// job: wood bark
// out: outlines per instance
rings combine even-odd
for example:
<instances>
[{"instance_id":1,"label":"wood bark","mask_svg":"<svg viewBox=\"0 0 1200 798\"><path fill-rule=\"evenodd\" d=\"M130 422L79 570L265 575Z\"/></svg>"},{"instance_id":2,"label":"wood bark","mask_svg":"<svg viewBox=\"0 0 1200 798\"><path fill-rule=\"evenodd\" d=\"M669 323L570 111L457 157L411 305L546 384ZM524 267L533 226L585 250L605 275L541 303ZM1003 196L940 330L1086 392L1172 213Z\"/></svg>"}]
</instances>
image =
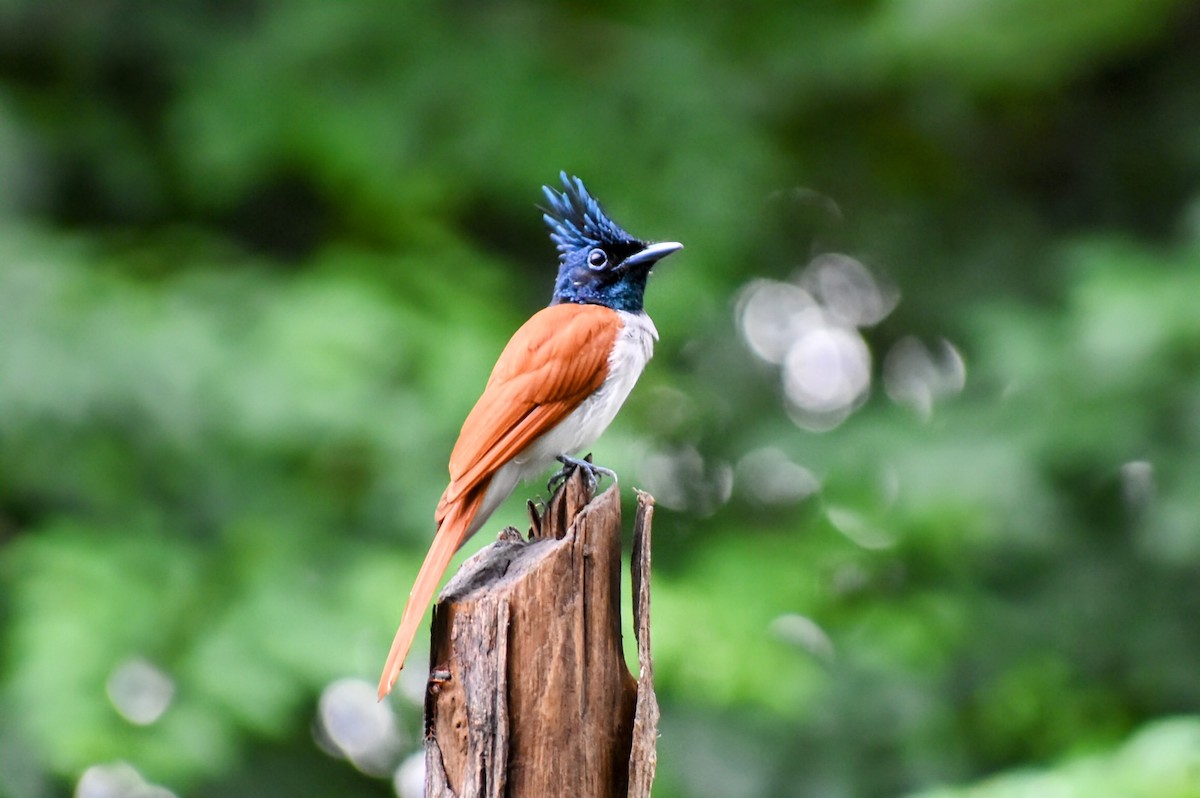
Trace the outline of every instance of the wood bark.
<instances>
[{"instance_id":1,"label":"wood bark","mask_svg":"<svg viewBox=\"0 0 1200 798\"><path fill-rule=\"evenodd\" d=\"M621 517L619 490L615 485L594 499L581 471L574 471L540 514L531 504L531 527L528 541L511 527L495 542L467 561L442 592L434 612L430 675L426 696L426 795L438 798L535 798L566 796L582 798L648 797L655 770L658 708L653 689L649 643L649 556L653 498L639 491L631 564L639 676L630 675L623 656L620 613Z\"/></svg>"}]
</instances>

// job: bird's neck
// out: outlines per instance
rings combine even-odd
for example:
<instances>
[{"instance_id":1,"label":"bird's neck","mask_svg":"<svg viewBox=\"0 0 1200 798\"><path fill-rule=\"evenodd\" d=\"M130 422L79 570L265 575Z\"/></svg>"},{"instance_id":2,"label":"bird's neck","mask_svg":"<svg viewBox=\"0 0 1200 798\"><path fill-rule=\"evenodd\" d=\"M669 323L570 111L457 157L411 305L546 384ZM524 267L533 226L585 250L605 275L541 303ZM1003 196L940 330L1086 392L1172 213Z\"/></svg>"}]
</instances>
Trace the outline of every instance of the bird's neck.
<instances>
[{"instance_id":1,"label":"bird's neck","mask_svg":"<svg viewBox=\"0 0 1200 798\"><path fill-rule=\"evenodd\" d=\"M603 305L617 311L639 313L644 310L645 281L628 279L604 286L599 286L592 282L580 283L572 280L570 273L560 275L550 304L554 305L567 303Z\"/></svg>"}]
</instances>

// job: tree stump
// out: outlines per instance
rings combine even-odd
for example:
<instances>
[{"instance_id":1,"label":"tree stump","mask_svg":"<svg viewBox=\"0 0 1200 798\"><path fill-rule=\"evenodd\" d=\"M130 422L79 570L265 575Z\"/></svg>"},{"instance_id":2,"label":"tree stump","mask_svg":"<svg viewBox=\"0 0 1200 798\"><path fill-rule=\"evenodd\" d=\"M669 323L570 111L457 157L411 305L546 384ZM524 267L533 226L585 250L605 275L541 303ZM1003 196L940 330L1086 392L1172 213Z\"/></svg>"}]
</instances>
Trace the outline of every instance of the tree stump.
<instances>
[{"instance_id":1,"label":"tree stump","mask_svg":"<svg viewBox=\"0 0 1200 798\"><path fill-rule=\"evenodd\" d=\"M639 491L632 558L635 628L639 654L639 678L633 679L624 662L620 623L620 496L616 485L594 499L581 471L574 471L540 515L530 504L532 525L528 542L514 528L503 531L498 541L469 559L444 589L434 610L430 675L426 695L426 795L441 798L649 797L655 770L658 708L653 690L649 646L649 580L652 497Z\"/></svg>"}]
</instances>

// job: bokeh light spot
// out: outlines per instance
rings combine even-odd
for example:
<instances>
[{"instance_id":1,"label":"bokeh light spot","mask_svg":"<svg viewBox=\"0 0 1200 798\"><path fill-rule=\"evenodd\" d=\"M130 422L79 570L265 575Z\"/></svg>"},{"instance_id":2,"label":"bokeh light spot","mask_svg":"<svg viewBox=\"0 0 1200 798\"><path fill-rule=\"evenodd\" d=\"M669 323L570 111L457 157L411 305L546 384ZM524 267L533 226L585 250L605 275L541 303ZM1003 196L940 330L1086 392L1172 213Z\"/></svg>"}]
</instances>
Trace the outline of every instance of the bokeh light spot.
<instances>
[{"instance_id":1,"label":"bokeh light spot","mask_svg":"<svg viewBox=\"0 0 1200 798\"><path fill-rule=\"evenodd\" d=\"M737 313L742 334L752 351L767 363L780 364L795 340L810 330L824 325L823 313L817 303L805 290L794 284L772 280L760 279L751 282L741 291L737 304Z\"/></svg>"},{"instance_id":2,"label":"bokeh light spot","mask_svg":"<svg viewBox=\"0 0 1200 798\"><path fill-rule=\"evenodd\" d=\"M864 399L870 384L871 354L857 331L836 327L827 327L811 331L793 344L783 363L782 377L785 395L792 407L800 412L792 415L802 426L821 430L838 423Z\"/></svg>"},{"instance_id":3,"label":"bokeh light spot","mask_svg":"<svg viewBox=\"0 0 1200 798\"><path fill-rule=\"evenodd\" d=\"M900 297L894 286L882 284L861 261L837 252L815 256L792 283L759 278L745 285L736 303L737 326L751 351L766 362L781 366L781 377L788 414L797 425L813 431L825 431L837 426L866 401L871 383L872 354L858 328L876 324L892 312Z\"/></svg>"},{"instance_id":4,"label":"bokeh light spot","mask_svg":"<svg viewBox=\"0 0 1200 798\"><path fill-rule=\"evenodd\" d=\"M856 259L842 253L827 253L815 257L807 267L801 278L801 285L822 307L843 324L856 327L871 326L883 320L895 307L899 299L899 292L891 285L882 286L866 266Z\"/></svg>"},{"instance_id":5,"label":"bokeh light spot","mask_svg":"<svg viewBox=\"0 0 1200 798\"><path fill-rule=\"evenodd\" d=\"M401 670L393 690L393 695L398 695L416 707L423 707L428 685L428 675L423 668L411 667ZM423 662L428 661L428 646L421 642L414 644L409 654L409 661L416 662Z\"/></svg>"},{"instance_id":6,"label":"bokeh light spot","mask_svg":"<svg viewBox=\"0 0 1200 798\"><path fill-rule=\"evenodd\" d=\"M1123 498L1127 506L1134 510L1139 510L1147 506L1153 498L1155 493L1155 482L1153 465L1149 461L1141 460L1125 462L1120 468L1121 488Z\"/></svg>"},{"instance_id":7,"label":"bokeh light spot","mask_svg":"<svg viewBox=\"0 0 1200 798\"><path fill-rule=\"evenodd\" d=\"M175 798L175 793L163 787L148 783L136 769L124 761L110 764L95 765L86 769L77 782L73 798Z\"/></svg>"},{"instance_id":8,"label":"bokeh light spot","mask_svg":"<svg viewBox=\"0 0 1200 798\"><path fill-rule=\"evenodd\" d=\"M848 539L865 549L883 549L895 545L895 539L891 534L867 520L862 514L845 507L835 506L829 506L826 511L827 517L832 525Z\"/></svg>"},{"instance_id":9,"label":"bokeh light spot","mask_svg":"<svg viewBox=\"0 0 1200 798\"><path fill-rule=\"evenodd\" d=\"M773 636L782 641L798 647L825 664L831 664L835 658L835 650L832 640L824 630L812 619L800 614L790 613L779 616L771 622L769 630Z\"/></svg>"},{"instance_id":10,"label":"bokeh light spot","mask_svg":"<svg viewBox=\"0 0 1200 798\"><path fill-rule=\"evenodd\" d=\"M927 420L931 417L936 400L960 393L965 386L966 370L962 356L954 346L945 340L940 340L935 353L914 337L907 336L896 342L884 359L883 372L885 391L894 402L911 407L921 418Z\"/></svg>"},{"instance_id":11,"label":"bokeh light spot","mask_svg":"<svg viewBox=\"0 0 1200 798\"><path fill-rule=\"evenodd\" d=\"M395 772L393 778L393 788L398 798L422 798L425 794L425 776L426 772L425 755L423 751L419 751L405 758Z\"/></svg>"},{"instance_id":12,"label":"bokeh light spot","mask_svg":"<svg viewBox=\"0 0 1200 798\"><path fill-rule=\"evenodd\" d=\"M174 696L175 683L165 672L145 659L137 657L125 661L114 670L107 681L106 690L110 700L120 715L136 725L149 725L155 723L168 708Z\"/></svg>"},{"instance_id":13,"label":"bokeh light spot","mask_svg":"<svg viewBox=\"0 0 1200 798\"><path fill-rule=\"evenodd\" d=\"M648 453L642 460L639 471L649 490L655 497L657 503L674 510L685 510L703 516L711 514L728 501L732 493L734 472L728 463L717 461L708 463L694 446L684 446L673 450L664 450Z\"/></svg>"},{"instance_id":14,"label":"bokeh light spot","mask_svg":"<svg viewBox=\"0 0 1200 798\"><path fill-rule=\"evenodd\" d=\"M812 472L789 459L783 451L775 447L764 447L749 452L737 464L735 471L738 489L760 505L784 505L798 502L820 489L820 481Z\"/></svg>"},{"instance_id":15,"label":"bokeh light spot","mask_svg":"<svg viewBox=\"0 0 1200 798\"><path fill-rule=\"evenodd\" d=\"M391 772L403 743L390 704L378 700L375 687L362 679L346 678L330 683L323 691L319 701L316 733L319 744L330 753L342 756L363 772L375 776L385 776Z\"/></svg>"}]
</instances>

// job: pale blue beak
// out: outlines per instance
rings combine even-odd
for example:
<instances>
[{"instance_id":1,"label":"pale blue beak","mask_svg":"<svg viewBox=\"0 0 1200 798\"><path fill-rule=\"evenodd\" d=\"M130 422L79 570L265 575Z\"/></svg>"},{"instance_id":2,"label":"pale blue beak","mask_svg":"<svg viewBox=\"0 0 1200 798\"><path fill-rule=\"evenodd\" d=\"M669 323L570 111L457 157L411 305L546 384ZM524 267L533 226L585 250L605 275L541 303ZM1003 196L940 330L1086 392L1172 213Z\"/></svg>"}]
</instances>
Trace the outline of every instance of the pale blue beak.
<instances>
[{"instance_id":1,"label":"pale blue beak","mask_svg":"<svg viewBox=\"0 0 1200 798\"><path fill-rule=\"evenodd\" d=\"M640 251L626 258L621 264L623 268L638 265L650 265L667 256L684 248L681 243L673 242L663 242L649 245Z\"/></svg>"}]
</instances>

